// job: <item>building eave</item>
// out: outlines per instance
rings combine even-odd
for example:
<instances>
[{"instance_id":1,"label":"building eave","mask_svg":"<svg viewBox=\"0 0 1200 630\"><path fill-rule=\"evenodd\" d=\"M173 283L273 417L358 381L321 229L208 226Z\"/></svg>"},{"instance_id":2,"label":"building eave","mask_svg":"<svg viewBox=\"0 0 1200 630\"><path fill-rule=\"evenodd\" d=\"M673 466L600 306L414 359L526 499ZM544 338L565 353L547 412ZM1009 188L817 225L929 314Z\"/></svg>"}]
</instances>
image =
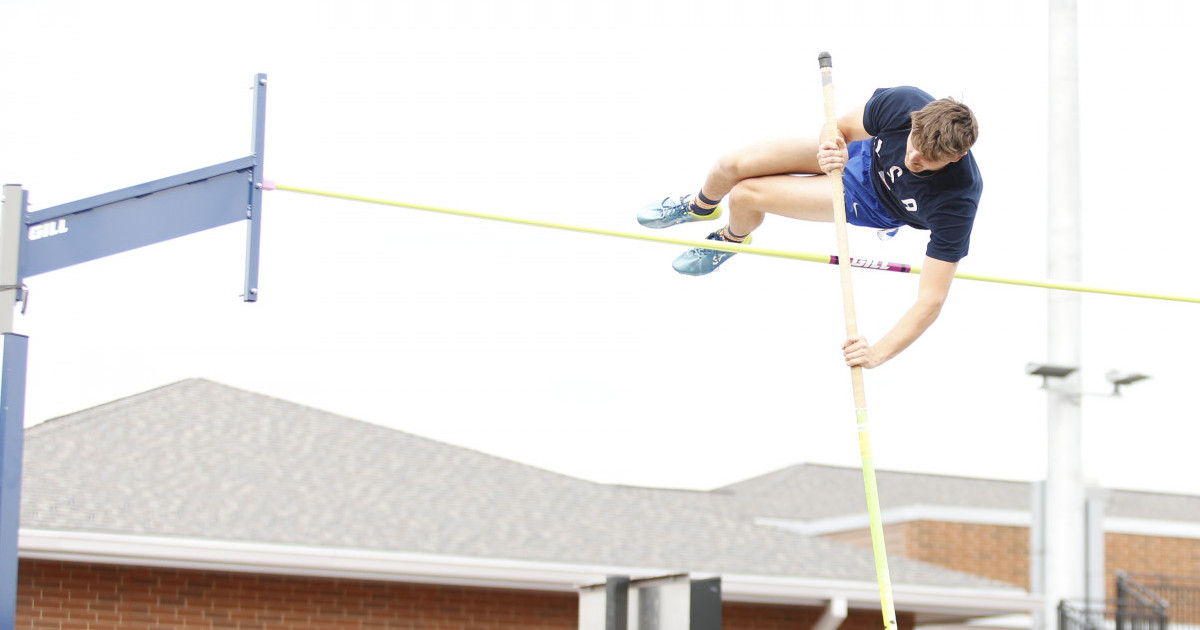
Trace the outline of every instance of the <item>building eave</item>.
<instances>
[{"instance_id":1,"label":"building eave","mask_svg":"<svg viewBox=\"0 0 1200 630\"><path fill-rule=\"evenodd\" d=\"M882 510L880 516L882 524L886 526L922 521L929 521L997 526L1030 527L1032 520L1031 513L1027 511L920 504L914 504ZM1106 516L1104 520L1104 531L1110 533L1200 539L1200 522ZM776 527L810 536L820 536L868 529L869 523L867 514L852 514L843 516L806 520L771 517L759 517L754 519L755 524Z\"/></svg>"},{"instance_id":2,"label":"building eave","mask_svg":"<svg viewBox=\"0 0 1200 630\"><path fill-rule=\"evenodd\" d=\"M648 577L677 573L679 567L667 568L598 565L396 552L374 550L244 542L207 539L52 530L22 528L19 535L20 558L86 563L384 581L555 592L576 592L578 587L603 581L609 575ZM833 598L844 598L851 608L878 608L879 596L876 583L821 579L721 573L723 598L727 601L795 605L823 605ZM898 585L893 588L897 609L924 618L968 618L1030 612L1041 606L1037 598L1017 588L981 589Z\"/></svg>"},{"instance_id":3,"label":"building eave","mask_svg":"<svg viewBox=\"0 0 1200 630\"><path fill-rule=\"evenodd\" d=\"M893 600L898 611L916 614L918 618L931 622L935 620L958 620L1000 615L1027 614L1039 609L1040 598L1016 587L991 589L987 588L941 587L893 584ZM722 574L722 592L724 600L760 603L823 605L832 598L844 598L852 609L879 609L879 591L876 583L732 574Z\"/></svg>"}]
</instances>

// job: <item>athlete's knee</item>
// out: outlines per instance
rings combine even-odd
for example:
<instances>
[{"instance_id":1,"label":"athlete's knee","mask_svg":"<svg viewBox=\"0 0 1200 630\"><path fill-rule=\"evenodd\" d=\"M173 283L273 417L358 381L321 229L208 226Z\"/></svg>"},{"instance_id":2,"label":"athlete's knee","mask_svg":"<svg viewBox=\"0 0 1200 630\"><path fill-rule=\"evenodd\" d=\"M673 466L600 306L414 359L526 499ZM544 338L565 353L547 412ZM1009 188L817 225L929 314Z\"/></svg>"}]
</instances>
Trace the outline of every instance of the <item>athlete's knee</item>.
<instances>
[{"instance_id":1,"label":"athlete's knee","mask_svg":"<svg viewBox=\"0 0 1200 630\"><path fill-rule=\"evenodd\" d=\"M754 168L753 155L744 149L728 153L720 157L712 169L727 181L737 182L760 175Z\"/></svg>"},{"instance_id":2,"label":"athlete's knee","mask_svg":"<svg viewBox=\"0 0 1200 630\"><path fill-rule=\"evenodd\" d=\"M759 210L764 204L766 192L762 183L756 178L750 178L738 182L729 193L728 202L731 209L737 209L747 211Z\"/></svg>"},{"instance_id":3,"label":"athlete's knee","mask_svg":"<svg viewBox=\"0 0 1200 630\"><path fill-rule=\"evenodd\" d=\"M736 174L736 162L730 155L725 155L718 159L711 169L710 177L714 176L724 181L736 183L740 179Z\"/></svg>"}]
</instances>

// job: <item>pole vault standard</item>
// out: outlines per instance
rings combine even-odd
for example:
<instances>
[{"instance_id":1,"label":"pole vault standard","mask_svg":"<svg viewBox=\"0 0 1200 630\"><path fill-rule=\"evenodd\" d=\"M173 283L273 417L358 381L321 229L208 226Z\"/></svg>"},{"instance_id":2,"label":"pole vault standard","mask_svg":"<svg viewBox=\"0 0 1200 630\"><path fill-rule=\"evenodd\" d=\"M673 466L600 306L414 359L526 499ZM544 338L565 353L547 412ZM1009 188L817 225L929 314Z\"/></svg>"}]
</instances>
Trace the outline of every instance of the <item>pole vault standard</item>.
<instances>
[{"instance_id":1,"label":"pole vault standard","mask_svg":"<svg viewBox=\"0 0 1200 630\"><path fill-rule=\"evenodd\" d=\"M247 222L247 247L243 301L257 301L265 138L265 107L267 76L261 73L255 76L251 156L34 212L27 212L27 192L19 185L5 185L0 221L0 396L0 630L14 628L18 558L18 541L28 337L13 333L13 309L18 301L25 302L27 295L24 278L243 220Z\"/></svg>"},{"instance_id":2,"label":"pole vault standard","mask_svg":"<svg viewBox=\"0 0 1200 630\"><path fill-rule=\"evenodd\" d=\"M876 478L868 427L863 367L853 366L851 372L855 409L871 536L885 630L896 630L897 626L878 497ZM832 185L832 197L838 246L838 265L840 271L847 336L852 339L858 335L851 277L852 264L849 252L842 172L840 168L829 173L828 178ZM821 72L824 100L826 139L836 139L837 129L831 55L823 51L818 57Z\"/></svg>"}]
</instances>

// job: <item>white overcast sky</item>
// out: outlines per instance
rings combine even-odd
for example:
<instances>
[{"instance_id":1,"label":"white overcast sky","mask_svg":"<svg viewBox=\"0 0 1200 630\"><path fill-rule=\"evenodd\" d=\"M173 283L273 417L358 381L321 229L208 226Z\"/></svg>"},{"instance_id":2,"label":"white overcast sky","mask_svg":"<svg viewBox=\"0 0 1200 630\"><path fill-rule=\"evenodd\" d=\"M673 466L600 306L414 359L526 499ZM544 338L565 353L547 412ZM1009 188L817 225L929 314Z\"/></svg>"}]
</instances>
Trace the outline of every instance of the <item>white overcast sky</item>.
<instances>
[{"instance_id":1,"label":"white overcast sky","mask_svg":"<svg viewBox=\"0 0 1200 630\"><path fill-rule=\"evenodd\" d=\"M0 0L0 179L27 187L33 211L249 154L251 82L256 72L268 73L266 177L282 184L635 233L638 206L695 190L717 156L750 140L819 130L823 115L817 53L832 52L839 112L864 102L874 88L908 83L973 106L983 127L975 152L986 180L966 273L1033 279L1046 278L1048 1L684 1L204 2ZM741 255L705 279L677 276L669 266L679 247L275 192L266 194L259 303L240 301L245 227L233 225L28 279L30 305L15 327L30 338L26 425L192 377L201 377L585 478L627 484L711 488L801 462L859 465L850 380L838 350L844 333L838 277L833 266ZM1194 253L1200 229L1200 205L1191 194L1198 5L1190 0L1082 1L1079 18L1085 285L1200 296ZM879 468L1029 480L1045 475L1046 396L1023 366L1047 358L1046 290L957 280L938 324L902 356L866 375L868 409ZM1083 298L1084 386L1106 392L1105 371L1116 368L1154 375L1119 398L1084 397L1086 477L1109 486L1193 493L1200 414L1194 400L1200 305L1088 294ZM912 302L917 277L860 270L854 274L859 330L879 338ZM771 218L755 236L761 247L833 253L833 227ZM852 228L851 251L859 257L920 264L926 233L911 231L888 243ZM708 225L677 227L661 235L700 239Z\"/></svg>"}]
</instances>

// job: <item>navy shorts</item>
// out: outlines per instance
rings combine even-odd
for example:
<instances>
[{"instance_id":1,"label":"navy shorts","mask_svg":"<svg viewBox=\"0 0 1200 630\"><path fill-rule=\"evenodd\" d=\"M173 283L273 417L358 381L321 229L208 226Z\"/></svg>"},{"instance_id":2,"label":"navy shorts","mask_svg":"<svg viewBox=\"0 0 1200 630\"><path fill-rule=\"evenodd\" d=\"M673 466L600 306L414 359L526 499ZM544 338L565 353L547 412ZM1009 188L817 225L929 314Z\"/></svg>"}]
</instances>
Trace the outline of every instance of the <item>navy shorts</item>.
<instances>
[{"instance_id":1,"label":"navy shorts","mask_svg":"<svg viewBox=\"0 0 1200 630\"><path fill-rule=\"evenodd\" d=\"M871 140L863 140L850 143L848 147L849 158L843 172L843 179L847 222L853 225L883 229L899 227L907 224L893 217L884 207L876 195L871 177Z\"/></svg>"}]
</instances>

